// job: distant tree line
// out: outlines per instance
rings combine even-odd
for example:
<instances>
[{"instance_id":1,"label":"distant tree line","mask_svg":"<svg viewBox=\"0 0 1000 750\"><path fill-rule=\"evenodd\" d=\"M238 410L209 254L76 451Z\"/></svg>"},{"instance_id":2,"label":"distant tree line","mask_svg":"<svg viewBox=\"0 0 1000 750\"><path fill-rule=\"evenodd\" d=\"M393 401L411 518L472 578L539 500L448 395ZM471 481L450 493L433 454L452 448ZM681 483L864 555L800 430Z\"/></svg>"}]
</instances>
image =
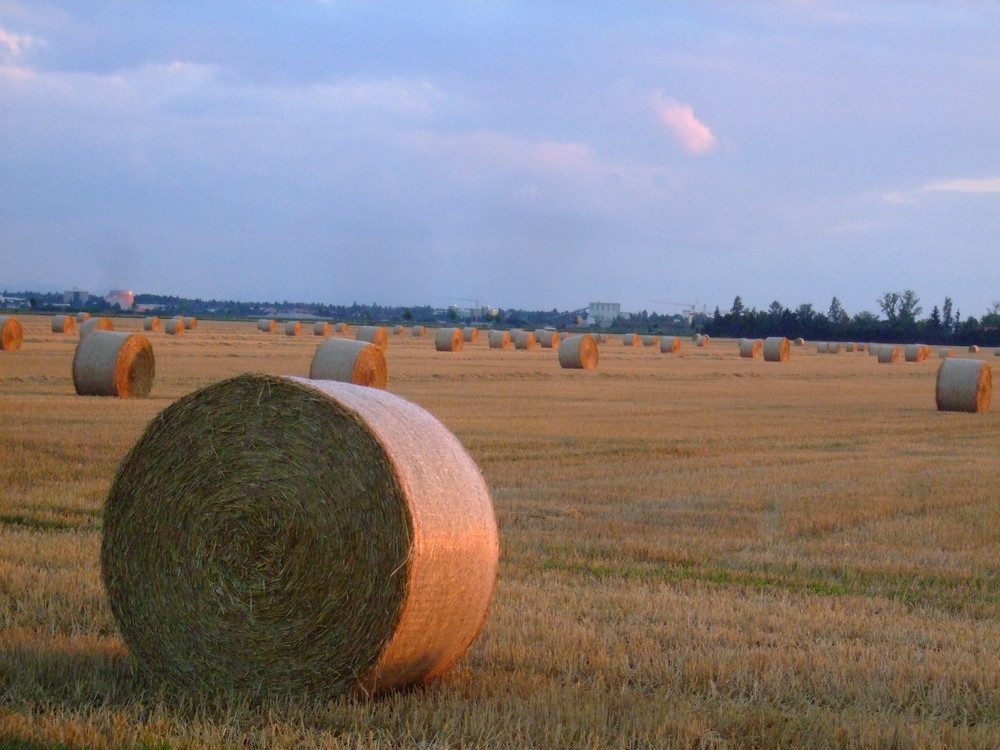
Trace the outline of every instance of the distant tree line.
<instances>
[{"instance_id":1,"label":"distant tree line","mask_svg":"<svg viewBox=\"0 0 1000 750\"><path fill-rule=\"evenodd\" d=\"M765 310L746 308L740 296L736 296L730 311L723 313L716 307L713 315L702 324L701 330L711 336L758 338L777 335L813 340L873 342L903 342L939 344L1000 346L1000 302L995 302L980 319L970 316L963 320L950 297L945 297L941 309L935 304L926 318L920 318L923 311L918 297L911 289L900 292L886 292L876 301L882 316L866 310L850 316L838 299L834 296L826 313L814 309L811 304L801 304L794 311L775 301Z\"/></svg>"}]
</instances>

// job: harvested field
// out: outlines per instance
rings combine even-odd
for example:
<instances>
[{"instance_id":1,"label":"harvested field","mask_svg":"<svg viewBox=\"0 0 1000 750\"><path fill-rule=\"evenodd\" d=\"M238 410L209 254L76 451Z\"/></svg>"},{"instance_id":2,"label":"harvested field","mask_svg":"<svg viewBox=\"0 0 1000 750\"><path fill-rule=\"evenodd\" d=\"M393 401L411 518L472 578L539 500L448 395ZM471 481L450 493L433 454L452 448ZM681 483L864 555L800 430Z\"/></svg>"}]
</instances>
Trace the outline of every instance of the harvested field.
<instances>
[{"instance_id":1,"label":"harvested field","mask_svg":"<svg viewBox=\"0 0 1000 750\"><path fill-rule=\"evenodd\" d=\"M614 343L602 346L598 370L562 369L553 349L513 350L474 346L442 357L423 339L400 335L387 351L391 391L427 409L455 433L479 465L493 493L501 534L500 570L489 618L467 655L445 676L417 689L373 699L353 696L323 702L303 695L251 704L238 695L206 704L146 682L133 671L100 584L101 510L117 465L154 415L194 389L243 372L305 375L315 350L315 337L261 336L254 322L199 321L197 337L154 335L157 386L147 400L97 399L75 396L71 373L75 338L52 333L50 316L19 315L25 343L0 371L0 739L36 748L129 747L543 747L1000 747L1000 501L995 482L1000 409L978 414L936 411L935 384L939 359L880 367L875 357L825 356L803 346L782 366L739 356L735 340L715 340L709 348L686 346L671 356ZM142 318L114 318L115 331L142 332ZM991 351L967 356L994 359Z\"/></svg>"}]
</instances>

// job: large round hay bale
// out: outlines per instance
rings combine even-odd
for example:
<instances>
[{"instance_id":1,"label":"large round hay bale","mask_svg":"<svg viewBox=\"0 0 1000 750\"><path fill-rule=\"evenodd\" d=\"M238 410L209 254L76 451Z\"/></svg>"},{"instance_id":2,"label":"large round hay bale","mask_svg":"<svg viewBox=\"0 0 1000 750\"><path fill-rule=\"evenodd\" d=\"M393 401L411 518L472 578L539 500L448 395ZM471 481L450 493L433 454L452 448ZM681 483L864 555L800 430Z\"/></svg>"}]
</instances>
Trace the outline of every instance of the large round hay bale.
<instances>
[{"instance_id":1,"label":"large round hay bale","mask_svg":"<svg viewBox=\"0 0 1000 750\"><path fill-rule=\"evenodd\" d=\"M559 343L558 352L559 363L562 368L575 369L596 369L599 359L597 343L589 333L567 337Z\"/></svg>"},{"instance_id":2,"label":"large round hay bale","mask_svg":"<svg viewBox=\"0 0 1000 750\"><path fill-rule=\"evenodd\" d=\"M363 326L358 329L356 336L356 340L369 342L384 349L388 347L388 334L386 328L379 326Z\"/></svg>"},{"instance_id":3,"label":"large round hay bale","mask_svg":"<svg viewBox=\"0 0 1000 750\"><path fill-rule=\"evenodd\" d=\"M336 333L346 334L349 333L349 324L342 322L338 322L334 327Z\"/></svg>"},{"instance_id":4,"label":"large round hay bale","mask_svg":"<svg viewBox=\"0 0 1000 750\"><path fill-rule=\"evenodd\" d=\"M472 343L478 343L480 336L480 332L478 328L474 327L465 327L461 329L462 334L465 342Z\"/></svg>"},{"instance_id":5,"label":"large round hay bale","mask_svg":"<svg viewBox=\"0 0 1000 750\"><path fill-rule=\"evenodd\" d=\"M499 545L497 524L489 491L474 461L451 432L424 409L388 392L339 382L250 374L219 382L176 401L153 419L118 468L104 507L101 571L109 605L124 641L140 670L154 682L201 694L225 693L338 695L356 689L369 694L428 681L445 673L466 651L484 624L497 574Z\"/></svg>"},{"instance_id":6,"label":"large round hay bale","mask_svg":"<svg viewBox=\"0 0 1000 750\"><path fill-rule=\"evenodd\" d=\"M759 339L749 339L745 338L739 340L739 353L741 358L758 358L762 356L763 341Z\"/></svg>"},{"instance_id":7,"label":"large round hay bale","mask_svg":"<svg viewBox=\"0 0 1000 750\"><path fill-rule=\"evenodd\" d=\"M176 317L168 320L164 326L164 332L169 335L179 336L183 334L185 329L183 317Z\"/></svg>"},{"instance_id":8,"label":"large round hay bale","mask_svg":"<svg viewBox=\"0 0 1000 750\"><path fill-rule=\"evenodd\" d=\"M763 347L763 357L765 361L772 362L787 362L790 358L791 345L788 338L781 336L776 336L765 339Z\"/></svg>"},{"instance_id":9,"label":"large round hay bale","mask_svg":"<svg viewBox=\"0 0 1000 750\"><path fill-rule=\"evenodd\" d=\"M72 333L75 325L75 320L73 316L64 314L53 316L51 320L51 329L52 333Z\"/></svg>"},{"instance_id":10,"label":"large round hay bale","mask_svg":"<svg viewBox=\"0 0 1000 750\"><path fill-rule=\"evenodd\" d=\"M888 344L884 344L879 348L878 355L878 363L895 363L899 362L901 355L900 347Z\"/></svg>"},{"instance_id":11,"label":"large round hay bale","mask_svg":"<svg viewBox=\"0 0 1000 750\"><path fill-rule=\"evenodd\" d=\"M852 353L856 351L857 345L855 342L846 342L843 346L845 352Z\"/></svg>"},{"instance_id":12,"label":"large round hay bale","mask_svg":"<svg viewBox=\"0 0 1000 750\"><path fill-rule=\"evenodd\" d=\"M660 342L660 349L661 353L675 353L681 349L681 341L680 337L674 336L662 336Z\"/></svg>"},{"instance_id":13,"label":"large round hay bale","mask_svg":"<svg viewBox=\"0 0 1000 750\"><path fill-rule=\"evenodd\" d=\"M161 319L157 316L148 316L143 319L143 330L148 331L159 331L161 328Z\"/></svg>"},{"instance_id":14,"label":"large round hay bale","mask_svg":"<svg viewBox=\"0 0 1000 750\"><path fill-rule=\"evenodd\" d=\"M660 337L655 335L643 335L642 338L642 345L645 347L649 347L658 346L660 342Z\"/></svg>"},{"instance_id":15,"label":"large round hay bale","mask_svg":"<svg viewBox=\"0 0 1000 750\"><path fill-rule=\"evenodd\" d=\"M881 348L882 344L873 343L868 344L868 349L869 355L877 357Z\"/></svg>"},{"instance_id":16,"label":"large round hay bale","mask_svg":"<svg viewBox=\"0 0 1000 750\"><path fill-rule=\"evenodd\" d=\"M929 348L921 344L910 344L905 346L904 351L904 358L906 362L921 362L927 360L929 353Z\"/></svg>"},{"instance_id":17,"label":"large round hay bale","mask_svg":"<svg viewBox=\"0 0 1000 750\"><path fill-rule=\"evenodd\" d=\"M114 331L114 326L110 318L102 316L100 317L91 317L84 321L79 328L79 335L81 340L94 331Z\"/></svg>"},{"instance_id":18,"label":"large round hay bale","mask_svg":"<svg viewBox=\"0 0 1000 750\"><path fill-rule=\"evenodd\" d=\"M623 346L628 347L636 347L641 345L641 339L639 335L635 333L626 333L623 337Z\"/></svg>"},{"instance_id":19,"label":"large round hay bale","mask_svg":"<svg viewBox=\"0 0 1000 750\"><path fill-rule=\"evenodd\" d=\"M827 349L827 353L834 354L841 352L841 342L828 342Z\"/></svg>"},{"instance_id":20,"label":"large round hay bale","mask_svg":"<svg viewBox=\"0 0 1000 750\"><path fill-rule=\"evenodd\" d=\"M277 322L275 319L265 318L257 320L257 329L263 332L274 333L277 329Z\"/></svg>"},{"instance_id":21,"label":"large round hay bale","mask_svg":"<svg viewBox=\"0 0 1000 750\"><path fill-rule=\"evenodd\" d=\"M534 348L537 342L533 331L525 331L515 331L513 334L513 338L515 349L522 350L526 350Z\"/></svg>"},{"instance_id":22,"label":"large round hay bale","mask_svg":"<svg viewBox=\"0 0 1000 750\"><path fill-rule=\"evenodd\" d=\"M952 349L945 347L941 347L938 352L939 358L944 359L952 357Z\"/></svg>"},{"instance_id":23,"label":"large round hay bale","mask_svg":"<svg viewBox=\"0 0 1000 750\"><path fill-rule=\"evenodd\" d=\"M309 377L314 380L330 380L383 389L387 383L387 366L384 350L371 343L347 339L329 338L317 347L311 363Z\"/></svg>"},{"instance_id":24,"label":"large round hay bale","mask_svg":"<svg viewBox=\"0 0 1000 750\"><path fill-rule=\"evenodd\" d=\"M543 328L544 329L536 329L534 332L536 343L543 348L556 348L561 339L557 331Z\"/></svg>"},{"instance_id":25,"label":"large round hay bale","mask_svg":"<svg viewBox=\"0 0 1000 750\"><path fill-rule=\"evenodd\" d=\"M76 319L77 323L81 323L85 321L91 317L91 314L88 312L77 312Z\"/></svg>"},{"instance_id":26,"label":"large round hay bale","mask_svg":"<svg viewBox=\"0 0 1000 750\"><path fill-rule=\"evenodd\" d=\"M829 349L829 342L822 341L824 342L817 342L817 353L828 353Z\"/></svg>"},{"instance_id":27,"label":"large round hay bale","mask_svg":"<svg viewBox=\"0 0 1000 750\"><path fill-rule=\"evenodd\" d=\"M329 322L323 321L315 321L313 328L314 335L321 336L329 336L331 333L331 326Z\"/></svg>"},{"instance_id":28,"label":"large round hay bale","mask_svg":"<svg viewBox=\"0 0 1000 750\"><path fill-rule=\"evenodd\" d=\"M464 343L464 335L462 329L457 328L444 328L438 329L435 338L435 351L454 352L462 351Z\"/></svg>"},{"instance_id":29,"label":"large round hay bale","mask_svg":"<svg viewBox=\"0 0 1000 750\"><path fill-rule=\"evenodd\" d=\"M801 337L796 337L793 342L795 346L802 346L805 344L805 340Z\"/></svg>"},{"instance_id":30,"label":"large round hay bale","mask_svg":"<svg viewBox=\"0 0 1000 750\"><path fill-rule=\"evenodd\" d=\"M710 336L706 334L700 334L696 342L696 346L703 348L707 348L710 343Z\"/></svg>"},{"instance_id":31,"label":"large round hay bale","mask_svg":"<svg viewBox=\"0 0 1000 750\"><path fill-rule=\"evenodd\" d=\"M184 322L185 330L192 330L197 327L198 322L197 317L187 316L183 318Z\"/></svg>"},{"instance_id":32,"label":"large round hay bale","mask_svg":"<svg viewBox=\"0 0 1000 750\"><path fill-rule=\"evenodd\" d=\"M129 398L145 398L150 392L155 374L155 363L152 346L146 336L124 332L95 330L79 341L72 364L72 376L77 395Z\"/></svg>"},{"instance_id":33,"label":"large round hay bale","mask_svg":"<svg viewBox=\"0 0 1000 750\"><path fill-rule=\"evenodd\" d=\"M969 353L977 353L980 351L980 347L977 345L970 345L968 349Z\"/></svg>"},{"instance_id":34,"label":"large round hay bale","mask_svg":"<svg viewBox=\"0 0 1000 750\"><path fill-rule=\"evenodd\" d=\"M951 358L943 361L939 367L936 382L936 402L938 411L957 411L975 413L981 413L989 410L992 392L992 372L989 363L976 359Z\"/></svg>"},{"instance_id":35,"label":"large round hay bale","mask_svg":"<svg viewBox=\"0 0 1000 750\"><path fill-rule=\"evenodd\" d=\"M0 316L0 350L9 351L15 351L21 349L23 338L23 329L18 319L13 316Z\"/></svg>"},{"instance_id":36,"label":"large round hay bale","mask_svg":"<svg viewBox=\"0 0 1000 750\"><path fill-rule=\"evenodd\" d=\"M512 347L512 342L510 332L505 330L490 330L488 336L488 343L490 348L495 349L504 349Z\"/></svg>"},{"instance_id":37,"label":"large round hay bale","mask_svg":"<svg viewBox=\"0 0 1000 750\"><path fill-rule=\"evenodd\" d=\"M285 324L285 336L299 336L302 332L302 325L300 321L287 321Z\"/></svg>"},{"instance_id":38,"label":"large round hay bale","mask_svg":"<svg viewBox=\"0 0 1000 750\"><path fill-rule=\"evenodd\" d=\"M399 335L403 334L405 330L405 326L401 325L396 325L394 328L394 335Z\"/></svg>"},{"instance_id":39,"label":"large round hay bale","mask_svg":"<svg viewBox=\"0 0 1000 750\"><path fill-rule=\"evenodd\" d=\"M427 330L425 326L421 325L416 325L411 328L411 333L413 337L422 337L426 335Z\"/></svg>"}]
</instances>

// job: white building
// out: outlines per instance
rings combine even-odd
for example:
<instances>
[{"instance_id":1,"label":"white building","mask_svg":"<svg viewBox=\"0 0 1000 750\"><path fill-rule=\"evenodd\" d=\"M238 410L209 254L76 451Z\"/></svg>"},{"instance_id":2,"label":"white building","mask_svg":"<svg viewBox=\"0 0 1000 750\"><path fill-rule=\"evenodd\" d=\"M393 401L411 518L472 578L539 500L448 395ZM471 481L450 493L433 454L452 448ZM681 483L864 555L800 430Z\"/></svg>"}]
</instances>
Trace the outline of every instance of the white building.
<instances>
[{"instance_id":1,"label":"white building","mask_svg":"<svg viewBox=\"0 0 1000 750\"><path fill-rule=\"evenodd\" d=\"M591 302L588 307L586 321L587 325L610 326L616 318L621 317L621 307L620 303Z\"/></svg>"},{"instance_id":2,"label":"white building","mask_svg":"<svg viewBox=\"0 0 1000 750\"><path fill-rule=\"evenodd\" d=\"M123 310L127 310L131 309L135 302L134 293L130 290L112 290L104 298L107 304L111 306L118 305Z\"/></svg>"},{"instance_id":3,"label":"white building","mask_svg":"<svg viewBox=\"0 0 1000 750\"><path fill-rule=\"evenodd\" d=\"M73 287L63 293L63 300L64 304L75 306L82 306L86 304L90 296L88 292L77 287Z\"/></svg>"}]
</instances>

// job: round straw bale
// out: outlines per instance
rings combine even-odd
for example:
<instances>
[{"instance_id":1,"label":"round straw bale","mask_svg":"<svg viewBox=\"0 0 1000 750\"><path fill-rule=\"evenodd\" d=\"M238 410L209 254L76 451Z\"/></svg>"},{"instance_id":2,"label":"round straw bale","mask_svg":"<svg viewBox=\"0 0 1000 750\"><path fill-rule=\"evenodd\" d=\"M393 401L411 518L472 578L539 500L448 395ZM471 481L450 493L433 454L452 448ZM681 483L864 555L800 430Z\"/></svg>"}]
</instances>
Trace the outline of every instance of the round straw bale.
<instances>
[{"instance_id":1,"label":"round straw bale","mask_svg":"<svg viewBox=\"0 0 1000 750\"><path fill-rule=\"evenodd\" d=\"M146 336L124 332L95 330L79 341L72 364L72 376L77 395L129 398L145 398L151 390L155 373L155 364L152 346Z\"/></svg>"},{"instance_id":2,"label":"round straw bale","mask_svg":"<svg viewBox=\"0 0 1000 750\"><path fill-rule=\"evenodd\" d=\"M901 355L900 347L888 344L884 344L879 348L878 357L878 363L895 363L899 362Z\"/></svg>"},{"instance_id":3,"label":"round straw bale","mask_svg":"<svg viewBox=\"0 0 1000 750\"><path fill-rule=\"evenodd\" d=\"M18 319L13 316L0 316L0 350L9 351L15 351L20 349L23 341L23 329Z\"/></svg>"},{"instance_id":4,"label":"round straw bale","mask_svg":"<svg viewBox=\"0 0 1000 750\"><path fill-rule=\"evenodd\" d=\"M536 341L534 332L521 330L513 332L513 338L515 349L524 350L535 348L537 342Z\"/></svg>"},{"instance_id":5,"label":"round straw bale","mask_svg":"<svg viewBox=\"0 0 1000 750\"><path fill-rule=\"evenodd\" d=\"M427 330L425 326L421 325L412 326L411 333L413 337L422 337L426 334Z\"/></svg>"},{"instance_id":6,"label":"round straw bale","mask_svg":"<svg viewBox=\"0 0 1000 750\"><path fill-rule=\"evenodd\" d=\"M405 329L406 328L402 325L396 325L394 328L394 335L400 335L404 333Z\"/></svg>"},{"instance_id":7,"label":"round straw bale","mask_svg":"<svg viewBox=\"0 0 1000 750\"><path fill-rule=\"evenodd\" d=\"M479 341L480 335L479 329L475 327L466 327L461 330L465 342L476 343Z\"/></svg>"},{"instance_id":8,"label":"round straw bale","mask_svg":"<svg viewBox=\"0 0 1000 750\"><path fill-rule=\"evenodd\" d=\"M161 328L161 322L159 316L148 316L143 319L143 329L146 331L159 331Z\"/></svg>"},{"instance_id":9,"label":"round straw bale","mask_svg":"<svg viewBox=\"0 0 1000 750\"><path fill-rule=\"evenodd\" d=\"M853 342L849 342L844 344L844 350L849 353L856 352L857 344Z\"/></svg>"},{"instance_id":10,"label":"round straw bale","mask_svg":"<svg viewBox=\"0 0 1000 750\"><path fill-rule=\"evenodd\" d=\"M763 350L763 357L765 361L772 362L785 362L789 360L791 348L790 343L788 338L781 336L769 337L764 341Z\"/></svg>"},{"instance_id":11,"label":"round straw bale","mask_svg":"<svg viewBox=\"0 0 1000 750\"><path fill-rule=\"evenodd\" d=\"M184 317L184 324L186 330L192 330L197 327L198 321L196 317L186 316L188 317Z\"/></svg>"},{"instance_id":12,"label":"round straw bale","mask_svg":"<svg viewBox=\"0 0 1000 750\"><path fill-rule=\"evenodd\" d=\"M557 331L546 329L537 329L534 331L536 343L544 348L555 348L560 340L561 340Z\"/></svg>"},{"instance_id":13,"label":"round straw bale","mask_svg":"<svg viewBox=\"0 0 1000 750\"><path fill-rule=\"evenodd\" d=\"M455 352L462 351L464 343L464 337L462 329L457 328L442 328L437 331L435 338L435 345L436 351L446 351Z\"/></svg>"},{"instance_id":14,"label":"round straw bale","mask_svg":"<svg viewBox=\"0 0 1000 750\"><path fill-rule=\"evenodd\" d=\"M257 325L259 331L273 333L277 330L277 321L274 319L263 318L258 320Z\"/></svg>"},{"instance_id":15,"label":"round straw bale","mask_svg":"<svg viewBox=\"0 0 1000 750\"><path fill-rule=\"evenodd\" d=\"M992 392L992 373L990 364L977 359L951 358L943 361L939 367L936 382L936 402L938 411L957 411L975 413L981 413L989 410Z\"/></svg>"},{"instance_id":16,"label":"round straw bale","mask_svg":"<svg viewBox=\"0 0 1000 750\"><path fill-rule=\"evenodd\" d=\"M169 335L182 335L185 329L183 317L176 317L170 319L165 323L164 328L165 333Z\"/></svg>"},{"instance_id":17,"label":"round straw bale","mask_svg":"<svg viewBox=\"0 0 1000 750\"><path fill-rule=\"evenodd\" d=\"M869 355L877 357L881 346L881 344L873 343L868 344L868 349Z\"/></svg>"},{"instance_id":18,"label":"round straw bale","mask_svg":"<svg viewBox=\"0 0 1000 750\"><path fill-rule=\"evenodd\" d=\"M384 349L388 347L388 334L386 328L379 326L363 326L358 329L356 336L356 340L372 343Z\"/></svg>"},{"instance_id":19,"label":"round straw bale","mask_svg":"<svg viewBox=\"0 0 1000 750\"><path fill-rule=\"evenodd\" d=\"M835 354L840 352L841 348L841 342L829 342L827 348L827 353Z\"/></svg>"},{"instance_id":20,"label":"round straw bale","mask_svg":"<svg viewBox=\"0 0 1000 750\"><path fill-rule=\"evenodd\" d=\"M54 315L51 321L51 329L53 333L72 333L75 325L75 320L73 316L64 314L62 315Z\"/></svg>"},{"instance_id":21,"label":"round straw bale","mask_svg":"<svg viewBox=\"0 0 1000 750\"><path fill-rule=\"evenodd\" d=\"M641 345L641 339L638 334L634 333L626 333L623 337L623 346L630 347L635 347Z\"/></svg>"},{"instance_id":22,"label":"round straw bale","mask_svg":"<svg viewBox=\"0 0 1000 750\"><path fill-rule=\"evenodd\" d=\"M681 341L679 337L675 336L665 336L661 338L660 345L660 349L661 353L675 353L681 349Z\"/></svg>"},{"instance_id":23,"label":"round straw bale","mask_svg":"<svg viewBox=\"0 0 1000 750\"><path fill-rule=\"evenodd\" d=\"M825 342L817 342L817 353L828 353L829 347L829 343L824 341Z\"/></svg>"},{"instance_id":24,"label":"round straw bale","mask_svg":"<svg viewBox=\"0 0 1000 750\"><path fill-rule=\"evenodd\" d=\"M921 362L927 360L929 353L929 348L921 344L911 344L905 346L904 353L904 359L908 362Z\"/></svg>"},{"instance_id":25,"label":"round straw bale","mask_svg":"<svg viewBox=\"0 0 1000 750\"><path fill-rule=\"evenodd\" d=\"M558 348L558 355L560 367L570 369L595 369L599 363L598 346L591 334L583 334L569 337L562 340Z\"/></svg>"},{"instance_id":26,"label":"round straw bale","mask_svg":"<svg viewBox=\"0 0 1000 750\"><path fill-rule=\"evenodd\" d=\"M328 338L317 348L311 363L309 377L314 380L329 380L345 382L363 386L384 389L387 383L387 366L384 350L371 343L347 339Z\"/></svg>"},{"instance_id":27,"label":"round straw bale","mask_svg":"<svg viewBox=\"0 0 1000 750\"><path fill-rule=\"evenodd\" d=\"M91 314L88 312L78 312L76 316L77 323L81 323L90 318Z\"/></svg>"},{"instance_id":28,"label":"round straw bale","mask_svg":"<svg viewBox=\"0 0 1000 750\"><path fill-rule=\"evenodd\" d=\"M710 340L710 336L706 334L699 334L699 338L696 342L696 346L704 348L709 346Z\"/></svg>"},{"instance_id":29,"label":"round straw bale","mask_svg":"<svg viewBox=\"0 0 1000 750\"><path fill-rule=\"evenodd\" d=\"M952 350L942 346L939 350L939 358L944 359L952 357Z\"/></svg>"},{"instance_id":30,"label":"round straw bale","mask_svg":"<svg viewBox=\"0 0 1000 750\"><path fill-rule=\"evenodd\" d=\"M510 348L512 344L510 332L505 330L490 330L488 337L489 348L502 349Z\"/></svg>"},{"instance_id":31,"label":"round straw bale","mask_svg":"<svg viewBox=\"0 0 1000 750\"><path fill-rule=\"evenodd\" d=\"M800 337L799 337L793 340L793 342L795 346L802 346L806 343L805 342L804 338Z\"/></svg>"},{"instance_id":32,"label":"round straw bale","mask_svg":"<svg viewBox=\"0 0 1000 750\"><path fill-rule=\"evenodd\" d=\"M744 338L739 341L739 353L741 358L758 358L762 355L763 341L759 339L748 339Z\"/></svg>"},{"instance_id":33,"label":"round straw bale","mask_svg":"<svg viewBox=\"0 0 1000 750\"><path fill-rule=\"evenodd\" d=\"M89 318L82 323L79 328L79 335L81 340L94 331L113 331L114 327L110 318L101 316L103 317Z\"/></svg>"},{"instance_id":34,"label":"round straw bale","mask_svg":"<svg viewBox=\"0 0 1000 750\"><path fill-rule=\"evenodd\" d=\"M476 464L451 432L424 409L389 392L338 382L246 374L208 386L177 401L154 418L118 468L104 507L101 572L111 611L138 668L153 681L202 694L316 694L330 697L353 690L369 694L425 682L443 674L465 653L485 622L496 578L500 542L492 500Z\"/></svg>"},{"instance_id":35,"label":"round straw bale","mask_svg":"<svg viewBox=\"0 0 1000 750\"><path fill-rule=\"evenodd\" d=\"M660 341L660 337L655 335L643 335L642 338L642 345L647 347L658 346Z\"/></svg>"},{"instance_id":36,"label":"round straw bale","mask_svg":"<svg viewBox=\"0 0 1000 750\"><path fill-rule=\"evenodd\" d=\"M343 322L339 322L334 326L335 332L345 334L349 333L349 325Z\"/></svg>"},{"instance_id":37,"label":"round straw bale","mask_svg":"<svg viewBox=\"0 0 1000 750\"><path fill-rule=\"evenodd\" d=\"M285 334L288 336L299 336L302 332L302 325L300 321L287 321L285 324Z\"/></svg>"},{"instance_id":38,"label":"round straw bale","mask_svg":"<svg viewBox=\"0 0 1000 750\"><path fill-rule=\"evenodd\" d=\"M969 353L977 353L980 351L980 347L977 345L970 345L968 349Z\"/></svg>"},{"instance_id":39,"label":"round straw bale","mask_svg":"<svg viewBox=\"0 0 1000 750\"><path fill-rule=\"evenodd\" d=\"M321 336L329 336L331 332L331 327L329 322L323 321L315 321L313 328L314 335Z\"/></svg>"}]
</instances>

